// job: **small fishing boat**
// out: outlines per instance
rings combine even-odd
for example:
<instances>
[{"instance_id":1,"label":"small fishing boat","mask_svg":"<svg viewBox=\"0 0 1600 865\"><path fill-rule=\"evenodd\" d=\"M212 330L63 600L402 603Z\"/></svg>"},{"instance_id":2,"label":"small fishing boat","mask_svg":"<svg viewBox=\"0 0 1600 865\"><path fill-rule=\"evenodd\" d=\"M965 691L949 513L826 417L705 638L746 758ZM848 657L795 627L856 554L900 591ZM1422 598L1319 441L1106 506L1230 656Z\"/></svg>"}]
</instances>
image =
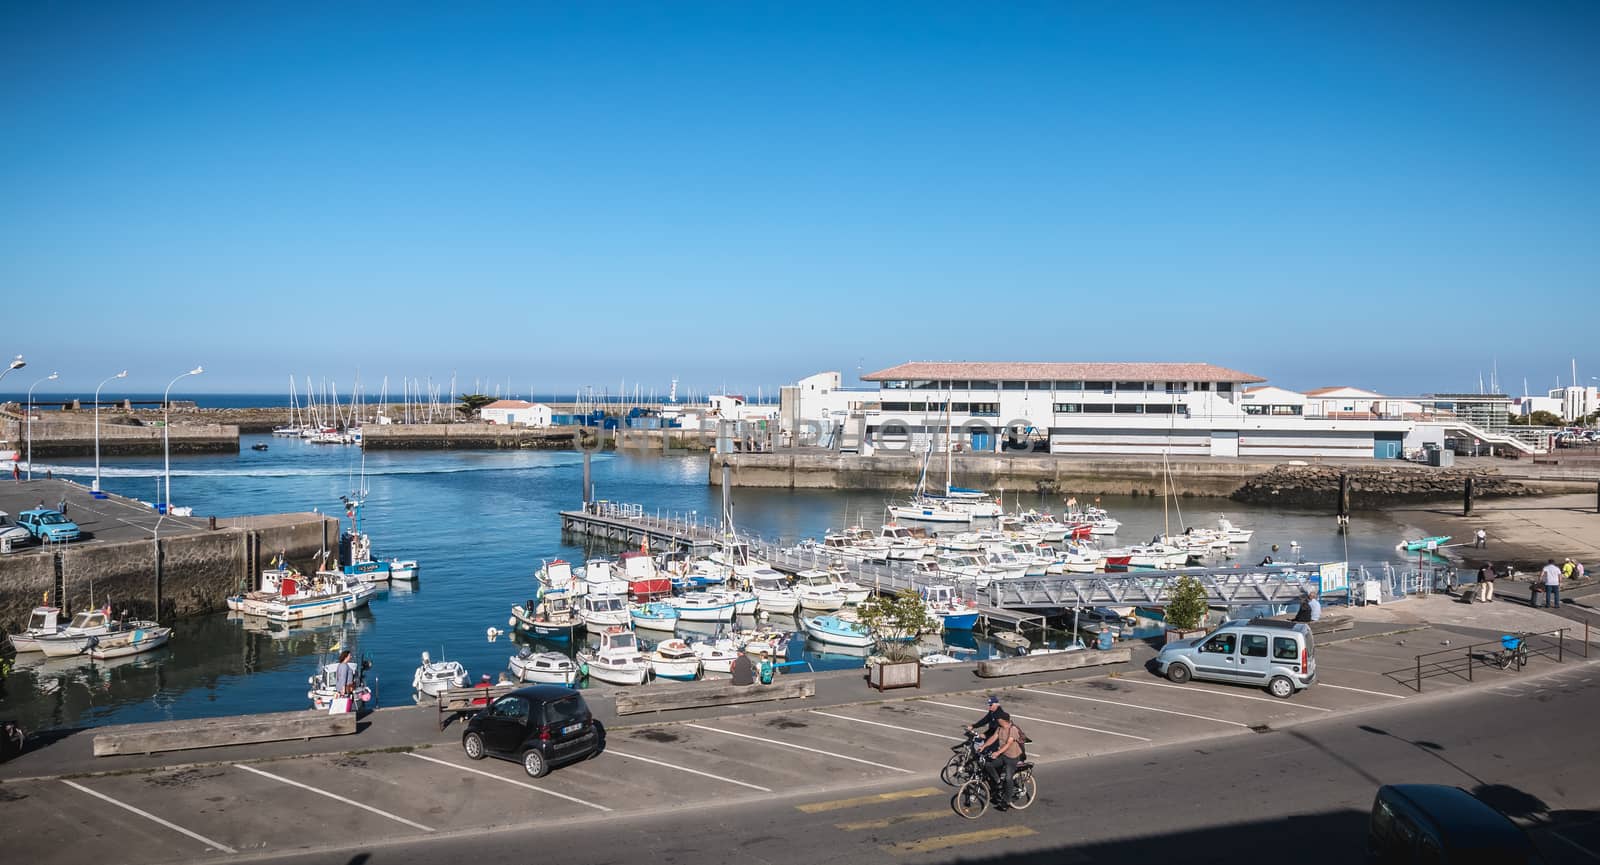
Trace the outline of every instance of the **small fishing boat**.
<instances>
[{"instance_id":1,"label":"small fishing boat","mask_svg":"<svg viewBox=\"0 0 1600 865\"><path fill-rule=\"evenodd\" d=\"M36 646L47 657L68 657L85 653L95 638L120 630L119 624L112 620L109 608L78 612L68 625L55 634L36 637Z\"/></svg>"},{"instance_id":2,"label":"small fishing boat","mask_svg":"<svg viewBox=\"0 0 1600 865\"><path fill-rule=\"evenodd\" d=\"M1452 536L1431 536L1403 541L1401 545L1407 552L1416 552L1445 546L1452 538Z\"/></svg>"},{"instance_id":3,"label":"small fishing boat","mask_svg":"<svg viewBox=\"0 0 1600 865\"><path fill-rule=\"evenodd\" d=\"M398 581L413 581L417 578L420 568L418 561L413 559L404 559L392 558L383 561L388 567L391 580Z\"/></svg>"},{"instance_id":4,"label":"small fishing boat","mask_svg":"<svg viewBox=\"0 0 1600 865\"><path fill-rule=\"evenodd\" d=\"M785 615L793 615L799 607L799 598L795 591L780 574L774 571L769 574L761 573L751 576L750 581L751 590L757 600L757 606L760 611Z\"/></svg>"},{"instance_id":5,"label":"small fishing boat","mask_svg":"<svg viewBox=\"0 0 1600 865\"><path fill-rule=\"evenodd\" d=\"M630 584L614 567L613 562L607 559L593 559L586 562L585 566L577 575L580 585L576 593L592 595L609 595L625 598L630 594Z\"/></svg>"},{"instance_id":6,"label":"small fishing boat","mask_svg":"<svg viewBox=\"0 0 1600 865\"><path fill-rule=\"evenodd\" d=\"M846 620L836 615L826 615L813 617L800 617L800 624L807 634L817 641L831 645L854 647L867 647L873 645L874 637L870 631L860 623Z\"/></svg>"},{"instance_id":7,"label":"small fishing boat","mask_svg":"<svg viewBox=\"0 0 1600 865\"><path fill-rule=\"evenodd\" d=\"M1000 631L991 635L992 641L1009 648L1025 650L1029 647L1030 641L1025 636L1013 631Z\"/></svg>"},{"instance_id":8,"label":"small fishing boat","mask_svg":"<svg viewBox=\"0 0 1600 865\"><path fill-rule=\"evenodd\" d=\"M699 677L702 665L700 657L690 645L683 640L674 638L657 643L656 650L647 656L652 672L657 677L685 681L693 680Z\"/></svg>"},{"instance_id":9,"label":"small fishing boat","mask_svg":"<svg viewBox=\"0 0 1600 865\"><path fill-rule=\"evenodd\" d=\"M947 585L928 585L923 587L922 594L930 615L938 621L944 630L970 631L976 626L979 615L976 609L962 602L955 592L954 587Z\"/></svg>"},{"instance_id":10,"label":"small fishing boat","mask_svg":"<svg viewBox=\"0 0 1600 865\"><path fill-rule=\"evenodd\" d=\"M635 634L620 627L612 627L598 633L600 641L598 649L583 649L578 652L577 659L586 675L592 679L618 685L643 685L650 675L651 665L639 648Z\"/></svg>"},{"instance_id":11,"label":"small fishing boat","mask_svg":"<svg viewBox=\"0 0 1600 865\"><path fill-rule=\"evenodd\" d=\"M573 686L581 675L578 666L570 657L554 652L535 652L525 647L509 658L509 668L518 681Z\"/></svg>"},{"instance_id":12,"label":"small fishing boat","mask_svg":"<svg viewBox=\"0 0 1600 865\"><path fill-rule=\"evenodd\" d=\"M337 676L338 663L335 661L322 663L315 674L307 679L311 688L306 694L317 711L328 711L333 702L339 695ZM362 705L370 703L373 698L372 690L365 682L365 672L371 668L371 661L364 658L361 662L355 665L355 680L352 695L353 704L350 710L358 711ZM337 657L338 643L330 651L330 655Z\"/></svg>"},{"instance_id":13,"label":"small fishing boat","mask_svg":"<svg viewBox=\"0 0 1600 865\"><path fill-rule=\"evenodd\" d=\"M618 569L628 585L627 591L630 597L637 601L649 601L669 595L672 589L671 577L657 568L655 562L646 551L642 550L622 553L618 560Z\"/></svg>"},{"instance_id":14,"label":"small fishing boat","mask_svg":"<svg viewBox=\"0 0 1600 865\"><path fill-rule=\"evenodd\" d=\"M686 621L715 622L731 622L735 616L736 606L736 599L730 593L697 591L669 599L668 603L676 608L680 619Z\"/></svg>"},{"instance_id":15,"label":"small fishing boat","mask_svg":"<svg viewBox=\"0 0 1600 865\"><path fill-rule=\"evenodd\" d=\"M663 601L654 601L641 604L637 603L629 605L629 614L633 627L670 632L675 630L679 619L678 609L671 604Z\"/></svg>"},{"instance_id":16,"label":"small fishing boat","mask_svg":"<svg viewBox=\"0 0 1600 865\"><path fill-rule=\"evenodd\" d=\"M268 450L268 445L265 443L258 443L251 445L251 449L255 451L264 451Z\"/></svg>"},{"instance_id":17,"label":"small fishing boat","mask_svg":"<svg viewBox=\"0 0 1600 865\"><path fill-rule=\"evenodd\" d=\"M286 579L280 584L277 596L269 599L247 599L243 604L242 612L248 615L258 615L273 621L298 622L337 614L365 606L377 590L375 586L352 575L334 571L320 571L309 581Z\"/></svg>"},{"instance_id":18,"label":"small fishing boat","mask_svg":"<svg viewBox=\"0 0 1600 865\"><path fill-rule=\"evenodd\" d=\"M412 685L415 692L432 698L447 689L467 687L467 671L459 662L446 660L433 662L428 652L424 651L421 655L421 664L415 671Z\"/></svg>"},{"instance_id":19,"label":"small fishing boat","mask_svg":"<svg viewBox=\"0 0 1600 865\"><path fill-rule=\"evenodd\" d=\"M562 593L573 595L579 594L579 586L573 573L570 563L558 558L544 562L536 573L535 578L543 590L543 594Z\"/></svg>"},{"instance_id":20,"label":"small fishing boat","mask_svg":"<svg viewBox=\"0 0 1600 865\"><path fill-rule=\"evenodd\" d=\"M575 631L583 629L584 623L571 608L568 598L559 592L528 601L528 605L513 605L509 625L542 640L558 642L570 641Z\"/></svg>"},{"instance_id":21,"label":"small fishing boat","mask_svg":"<svg viewBox=\"0 0 1600 865\"><path fill-rule=\"evenodd\" d=\"M769 630L759 630L752 632L745 632L734 640L739 651L764 658L787 659L790 636L789 632Z\"/></svg>"},{"instance_id":22,"label":"small fishing boat","mask_svg":"<svg viewBox=\"0 0 1600 865\"><path fill-rule=\"evenodd\" d=\"M689 644L701 663L702 669L707 672L731 673L735 662L742 653L737 642L726 637L712 641L696 641Z\"/></svg>"},{"instance_id":23,"label":"small fishing boat","mask_svg":"<svg viewBox=\"0 0 1600 865\"><path fill-rule=\"evenodd\" d=\"M9 637L16 652L20 653L41 651L37 641L42 637L53 636L63 630L59 620L61 612L60 608L49 606L39 606L32 610L26 627L19 633L10 634Z\"/></svg>"},{"instance_id":24,"label":"small fishing boat","mask_svg":"<svg viewBox=\"0 0 1600 865\"><path fill-rule=\"evenodd\" d=\"M1219 523L1218 532L1225 537L1232 544L1248 543L1252 538L1254 533L1254 529L1243 529L1235 527L1227 517L1219 517Z\"/></svg>"},{"instance_id":25,"label":"small fishing boat","mask_svg":"<svg viewBox=\"0 0 1600 865\"><path fill-rule=\"evenodd\" d=\"M585 594L577 597L575 607L577 615L590 630L608 627L620 627L628 625L631 621L628 607L622 596L611 594Z\"/></svg>"},{"instance_id":26,"label":"small fishing boat","mask_svg":"<svg viewBox=\"0 0 1600 865\"><path fill-rule=\"evenodd\" d=\"M92 660L107 660L131 656L154 650L168 644L173 630L150 621L133 621L126 624L121 631L92 638L87 652Z\"/></svg>"}]
</instances>

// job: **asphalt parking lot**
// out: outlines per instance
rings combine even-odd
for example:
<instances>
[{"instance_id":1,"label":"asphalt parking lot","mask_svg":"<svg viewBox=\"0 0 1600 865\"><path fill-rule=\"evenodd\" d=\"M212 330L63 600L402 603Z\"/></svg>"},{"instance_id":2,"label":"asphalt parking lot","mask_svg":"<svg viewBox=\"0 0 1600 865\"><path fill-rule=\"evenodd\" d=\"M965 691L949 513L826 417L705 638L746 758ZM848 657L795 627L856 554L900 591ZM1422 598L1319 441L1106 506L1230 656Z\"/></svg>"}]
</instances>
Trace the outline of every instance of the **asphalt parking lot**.
<instances>
[{"instance_id":1,"label":"asphalt parking lot","mask_svg":"<svg viewBox=\"0 0 1600 865\"><path fill-rule=\"evenodd\" d=\"M10 514L12 521L23 511L36 508L42 503L45 508L56 509L64 498L67 504L67 517L77 524L84 535L84 540L71 542L75 544L96 541L122 541L147 539L153 536L154 528L159 519L162 538L206 530L209 522L205 517L163 517L150 508L120 496L110 495L103 499L93 498L87 486L57 479L46 480L37 473L33 480L12 481L8 475L0 480L0 510ZM32 544L17 548L14 554L40 550L39 545Z\"/></svg>"},{"instance_id":2,"label":"asphalt parking lot","mask_svg":"<svg viewBox=\"0 0 1600 865\"><path fill-rule=\"evenodd\" d=\"M0 785L0 845L10 861L49 864L90 859L142 863L292 851L558 821L561 825L692 808L736 807L755 798L789 797L802 814L840 811L839 831L869 831L890 818L852 819L873 803L901 804L892 820L927 822L926 838L895 854L911 855L1005 840L956 817L937 775L962 727L983 714L982 690L822 706L794 704L749 714L652 723L614 722L603 753L534 781L515 762L468 760L459 747L459 726L416 748L183 766L109 774L15 780ZM1029 757L1044 764L1170 743L1244 735L1469 688L1511 699L1536 699L1549 689L1589 681L1597 672L1575 654L1564 665L1541 655L1521 674L1486 666L1474 670L1473 683L1453 675L1429 679L1424 697L1392 674L1413 658L1417 646L1472 637L1429 629L1403 638L1378 638L1320 648L1318 686L1284 701L1259 690L1211 683L1172 684L1143 671L994 689L1032 740ZM1005 832L1028 832L1027 825L1012 825Z\"/></svg>"}]
</instances>

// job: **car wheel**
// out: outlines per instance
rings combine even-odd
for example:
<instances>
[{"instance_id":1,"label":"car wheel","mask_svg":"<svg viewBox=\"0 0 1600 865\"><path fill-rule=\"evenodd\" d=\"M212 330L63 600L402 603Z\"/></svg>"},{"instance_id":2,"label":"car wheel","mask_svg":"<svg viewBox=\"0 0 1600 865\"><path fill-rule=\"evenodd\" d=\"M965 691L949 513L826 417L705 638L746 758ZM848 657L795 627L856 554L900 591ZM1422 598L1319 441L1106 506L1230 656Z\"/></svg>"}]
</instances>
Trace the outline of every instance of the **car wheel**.
<instances>
[{"instance_id":1,"label":"car wheel","mask_svg":"<svg viewBox=\"0 0 1600 865\"><path fill-rule=\"evenodd\" d=\"M548 774L550 769L547 760L538 750L529 750L523 756L523 766L528 775L533 778L541 778Z\"/></svg>"},{"instance_id":2,"label":"car wheel","mask_svg":"<svg viewBox=\"0 0 1600 865\"><path fill-rule=\"evenodd\" d=\"M1187 666L1181 663L1175 662L1170 664L1167 670L1166 677L1172 682L1178 684L1184 684L1190 681L1192 675Z\"/></svg>"},{"instance_id":3,"label":"car wheel","mask_svg":"<svg viewBox=\"0 0 1600 865\"><path fill-rule=\"evenodd\" d=\"M473 760L482 760L486 755L486 751L484 743L481 737L478 733L473 732L466 735L463 740L463 746L466 756Z\"/></svg>"},{"instance_id":4,"label":"car wheel","mask_svg":"<svg viewBox=\"0 0 1600 865\"><path fill-rule=\"evenodd\" d=\"M1283 676L1279 676L1272 679L1267 687L1268 692L1273 696L1282 699L1286 699L1293 696L1295 690L1292 681L1288 678Z\"/></svg>"}]
</instances>

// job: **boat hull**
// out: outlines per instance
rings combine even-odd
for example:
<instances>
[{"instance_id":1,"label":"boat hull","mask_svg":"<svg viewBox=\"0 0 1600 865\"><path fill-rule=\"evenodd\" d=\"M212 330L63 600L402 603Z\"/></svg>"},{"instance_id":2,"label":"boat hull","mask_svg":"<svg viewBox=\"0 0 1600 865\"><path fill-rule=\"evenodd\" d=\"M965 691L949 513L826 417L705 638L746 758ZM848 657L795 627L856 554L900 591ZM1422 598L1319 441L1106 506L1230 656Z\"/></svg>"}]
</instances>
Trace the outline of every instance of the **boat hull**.
<instances>
[{"instance_id":1,"label":"boat hull","mask_svg":"<svg viewBox=\"0 0 1600 865\"><path fill-rule=\"evenodd\" d=\"M655 677L683 681L691 681L698 678L702 665L700 659L697 657L692 659L666 659L650 658L650 665Z\"/></svg>"},{"instance_id":2,"label":"boat hull","mask_svg":"<svg viewBox=\"0 0 1600 865\"><path fill-rule=\"evenodd\" d=\"M941 619L945 630L971 631L976 627L979 615L976 611L969 612L942 614Z\"/></svg>"},{"instance_id":3,"label":"boat hull","mask_svg":"<svg viewBox=\"0 0 1600 865\"><path fill-rule=\"evenodd\" d=\"M107 660L135 655L155 650L164 646L170 641L171 628L156 628L147 630L140 629L130 633L124 638L111 639L103 638L101 642L90 648L88 655L94 660Z\"/></svg>"},{"instance_id":4,"label":"boat hull","mask_svg":"<svg viewBox=\"0 0 1600 865\"><path fill-rule=\"evenodd\" d=\"M585 662L589 678L612 684L635 686L644 684L649 674L649 665L621 667L599 665L593 659Z\"/></svg>"}]
</instances>

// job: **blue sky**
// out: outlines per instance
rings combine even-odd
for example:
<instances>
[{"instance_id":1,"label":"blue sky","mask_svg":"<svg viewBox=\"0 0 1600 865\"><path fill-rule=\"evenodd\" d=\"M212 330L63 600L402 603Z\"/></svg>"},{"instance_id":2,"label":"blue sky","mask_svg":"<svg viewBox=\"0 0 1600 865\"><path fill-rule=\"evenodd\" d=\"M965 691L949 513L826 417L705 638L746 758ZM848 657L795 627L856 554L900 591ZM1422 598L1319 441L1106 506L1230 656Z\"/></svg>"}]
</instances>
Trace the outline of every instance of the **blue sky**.
<instances>
[{"instance_id":1,"label":"blue sky","mask_svg":"<svg viewBox=\"0 0 1600 865\"><path fill-rule=\"evenodd\" d=\"M1581 379L1599 374L1600 196L1598 7L1590 3L470 3L32 3L0 7L0 285L11 298L0 353L26 353L31 369L61 369L60 390L81 390L126 365L130 390L151 390L198 362L208 390L280 390L287 376L483 378L548 392L627 381L753 391L823 369L876 369L906 360L1209 360L1300 387L1348 383L1401 392L1471 389L1496 361L1505 389L1548 388L1576 356Z\"/></svg>"}]
</instances>

